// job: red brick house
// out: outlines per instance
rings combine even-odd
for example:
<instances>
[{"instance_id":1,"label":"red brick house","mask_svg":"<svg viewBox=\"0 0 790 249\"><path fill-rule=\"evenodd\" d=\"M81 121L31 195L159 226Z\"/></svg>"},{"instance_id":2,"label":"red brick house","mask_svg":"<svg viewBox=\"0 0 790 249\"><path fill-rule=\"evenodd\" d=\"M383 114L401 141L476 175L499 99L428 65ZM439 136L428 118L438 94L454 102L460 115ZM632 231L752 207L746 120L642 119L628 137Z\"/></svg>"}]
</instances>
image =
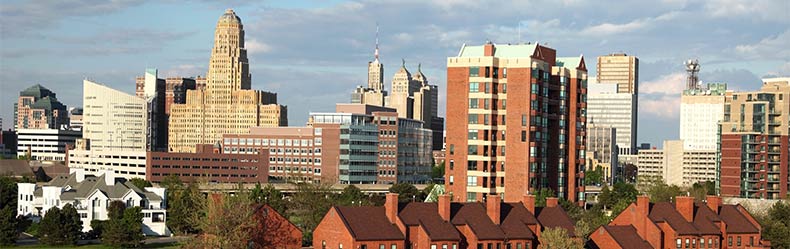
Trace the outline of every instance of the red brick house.
<instances>
[{"instance_id":1,"label":"red brick house","mask_svg":"<svg viewBox=\"0 0 790 249\"><path fill-rule=\"evenodd\" d=\"M591 240L594 247L601 248L768 248L768 242L760 239L761 226L741 205L722 205L721 197L709 196L704 203L695 201L692 197L680 196L675 198L675 202L650 203L648 196L639 196L636 203L632 203L607 226L599 227L591 236Z\"/></svg>"},{"instance_id":2,"label":"red brick house","mask_svg":"<svg viewBox=\"0 0 790 249\"><path fill-rule=\"evenodd\" d=\"M404 248L449 249L477 248L484 249L524 249L536 247L540 232L545 227L563 227L573 234L573 223L562 208L558 206L556 198L548 198L547 207L535 209L535 196L524 196L524 201L515 203L502 203L499 195L488 196L485 203L474 202L466 203L452 203L449 196L443 194L436 203L398 203L397 194L388 194L384 207L332 207L314 231L313 248L356 248L383 248L387 249ZM533 215L537 210L538 216Z\"/></svg>"}]
</instances>

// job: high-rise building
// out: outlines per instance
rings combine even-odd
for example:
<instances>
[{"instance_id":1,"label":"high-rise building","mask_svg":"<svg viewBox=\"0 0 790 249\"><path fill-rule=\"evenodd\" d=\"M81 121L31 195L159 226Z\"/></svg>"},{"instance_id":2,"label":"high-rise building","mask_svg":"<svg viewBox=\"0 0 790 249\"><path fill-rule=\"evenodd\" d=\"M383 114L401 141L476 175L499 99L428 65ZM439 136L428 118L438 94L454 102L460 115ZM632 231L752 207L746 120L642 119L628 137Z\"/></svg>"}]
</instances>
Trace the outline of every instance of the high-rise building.
<instances>
[{"instance_id":1,"label":"high-rise building","mask_svg":"<svg viewBox=\"0 0 790 249\"><path fill-rule=\"evenodd\" d=\"M597 70L597 83L617 84L617 93L625 93L638 94L639 73L639 61L637 57L628 55L624 53L614 53L607 55L598 57Z\"/></svg>"},{"instance_id":2,"label":"high-rise building","mask_svg":"<svg viewBox=\"0 0 790 249\"><path fill-rule=\"evenodd\" d=\"M536 44L496 45L489 42L480 46L463 46L457 57L448 57L447 82L447 143L446 189L451 192L455 201L481 201L488 195L503 195L505 201L518 201L526 194L535 192L541 189L551 189L560 197L573 201L582 201L584 189L583 180L586 119L586 96L587 72L583 57L556 57L556 50Z\"/></svg>"},{"instance_id":3,"label":"high-rise building","mask_svg":"<svg viewBox=\"0 0 790 249\"><path fill-rule=\"evenodd\" d=\"M70 108L69 109L69 129L81 131L83 126L83 108L77 107L72 107Z\"/></svg>"},{"instance_id":4,"label":"high-rise building","mask_svg":"<svg viewBox=\"0 0 790 249\"><path fill-rule=\"evenodd\" d=\"M150 144L148 132L149 118L149 105L146 99L125 93L85 79L83 83L83 139L78 140L74 150L69 150L68 164L69 168L82 168L92 172L98 172L102 170L111 170L120 176L127 178L145 178L146 151Z\"/></svg>"},{"instance_id":5,"label":"high-rise building","mask_svg":"<svg viewBox=\"0 0 790 249\"><path fill-rule=\"evenodd\" d=\"M719 165L720 179L718 183L721 196L735 196L749 198L774 199L784 198L788 192L788 142L790 114L790 78L772 78L763 80L763 85L759 91L745 92L729 92L725 93L724 113L720 128Z\"/></svg>"},{"instance_id":6,"label":"high-rise building","mask_svg":"<svg viewBox=\"0 0 790 249\"><path fill-rule=\"evenodd\" d=\"M618 161L618 152L616 142L616 129L609 125L598 125L591 120L588 124L586 131L587 136L586 159L587 161L586 166L591 170L596 170L599 166L602 168L603 172L604 181L610 184L614 184L614 179L620 171Z\"/></svg>"},{"instance_id":7,"label":"high-rise building","mask_svg":"<svg viewBox=\"0 0 790 249\"><path fill-rule=\"evenodd\" d=\"M424 183L428 181L431 168L431 131L423 127L423 123L418 120L400 118L394 109L376 106L357 104L338 104L335 113L311 113L308 126L302 127L251 128L250 134L225 135L223 141L223 153L236 154L257 154L264 151L269 153L269 175L274 179L302 182L313 182L349 184L367 184Z\"/></svg>"},{"instance_id":8,"label":"high-rise building","mask_svg":"<svg viewBox=\"0 0 790 249\"><path fill-rule=\"evenodd\" d=\"M244 40L244 31L241 19L229 8L219 19L216 26L214 47L212 51L206 82L205 89L199 90L187 90L186 104L173 104L170 111L169 133L168 140L169 151L180 152L194 152L197 144L213 144L221 140L223 134L241 134L248 133L251 126L274 127L287 125L287 108L277 104L277 94L255 90L251 90L251 77Z\"/></svg>"},{"instance_id":9,"label":"high-rise building","mask_svg":"<svg viewBox=\"0 0 790 249\"><path fill-rule=\"evenodd\" d=\"M617 93L617 85L611 84L594 83L588 85L588 93L587 97L588 109L587 114L589 118L599 125L607 125L615 128L618 150L618 155L628 155L636 153L637 117L637 95L629 93Z\"/></svg>"},{"instance_id":10,"label":"high-rise building","mask_svg":"<svg viewBox=\"0 0 790 249\"><path fill-rule=\"evenodd\" d=\"M700 66L697 60L690 60L686 62L688 74L686 88L681 95L680 116L680 138L684 143L684 149L691 150L704 150L713 151L717 149L718 135L718 123L722 119L724 112L724 96L727 89L727 85L723 83L713 83L706 86L701 85L697 75Z\"/></svg>"},{"instance_id":11,"label":"high-rise building","mask_svg":"<svg viewBox=\"0 0 790 249\"><path fill-rule=\"evenodd\" d=\"M44 87L39 84L37 84L20 92L18 102L14 104L14 130L25 129L60 129L62 125L69 125L67 107L57 100L55 93Z\"/></svg>"},{"instance_id":12,"label":"high-rise building","mask_svg":"<svg viewBox=\"0 0 790 249\"><path fill-rule=\"evenodd\" d=\"M171 108L173 104L186 104L186 94L187 90L193 90L197 89L196 79L192 78L176 77L168 77L164 79L157 79L157 82L161 81L165 81L165 92L164 111L167 116L169 116ZM136 79L136 95L139 97L144 97L145 81L146 76L138 76Z\"/></svg>"}]
</instances>

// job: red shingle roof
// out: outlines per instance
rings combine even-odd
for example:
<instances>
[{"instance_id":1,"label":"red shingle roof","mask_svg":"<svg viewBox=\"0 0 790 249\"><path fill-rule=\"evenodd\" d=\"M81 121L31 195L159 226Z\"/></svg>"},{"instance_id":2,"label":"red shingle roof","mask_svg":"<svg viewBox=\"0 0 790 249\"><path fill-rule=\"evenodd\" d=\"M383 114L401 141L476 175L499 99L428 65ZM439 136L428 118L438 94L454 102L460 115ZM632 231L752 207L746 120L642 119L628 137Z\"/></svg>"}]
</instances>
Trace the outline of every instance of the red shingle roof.
<instances>
[{"instance_id":1,"label":"red shingle roof","mask_svg":"<svg viewBox=\"0 0 790 249\"><path fill-rule=\"evenodd\" d=\"M343 207L334 207L342 220L343 220L354 238L359 241L386 240L402 240L406 238L404 236L394 224L390 223L385 214L385 208L380 206L371 206Z\"/></svg>"},{"instance_id":2,"label":"red shingle roof","mask_svg":"<svg viewBox=\"0 0 790 249\"><path fill-rule=\"evenodd\" d=\"M742 213L738 211L738 208L743 208L736 205L722 205L720 208L720 217L727 225L726 229L727 233L739 234L748 233L760 233L759 229L752 224Z\"/></svg>"},{"instance_id":3,"label":"red shingle roof","mask_svg":"<svg viewBox=\"0 0 790 249\"><path fill-rule=\"evenodd\" d=\"M638 235L636 230L633 226L629 225L623 226L610 226L608 225L603 227L622 248L637 249L645 248L646 249L651 249L652 247L648 242L644 240Z\"/></svg>"},{"instance_id":4,"label":"red shingle roof","mask_svg":"<svg viewBox=\"0 0 790 249\"><path fill-rule=\"evenodd\" d=\"M671 226L678 234L683 235L696 235L700 232L690 223L677 211L672 203L666 202L658 202L660 203L651 204L651 209L649 214L649 218L654 222L665 222Z\"/></svg>"},{"instance_id":5,"label":"red shingle roof","mask_svg":"<svg viewBox=\"0 0 790 249\"><path fill-rule=\"evenodd\" d=\"M540 222L544 228L549 228L560 227L565 228L570 236L575 236L575 224L567 214L559 205L554 207L550 207L536 208L537 218Z\"/></svg>"},{"instance_id":6,"label":"red shingle roof","mask_svg":"<svg viewBox=\"0 0 790 249\"><path fill-rule=\"evenodd\" d=\"M694 220L692 224L699 230L700 234L707 235L720 235L722 231L712 222L717 222L721 220L715 212L709 208L706 204L702 203L696 203L695 210Z\"/></svg>"},{"instance_id":7,"label":"red shingle roof","mask_svg":"<svg viewBox=\"0 0 790 249\"><path fill-rule=\"evenodd\" d=\"M538 224L538 221L533 214L529 212L520 201L519 203L502 203L501 208L500 216L502 219L500 226L508 239L533 239L536 237L528 227L527 225Z\"/></svg>"},{"instance_id":8,"label":"red shingle roof","mask_svg":"<svg viewBox=\"0 0 790 249\"><path fill-rule=\"evenodd\" d=\"M488 216L485 208L482 203L473 202L475 203L452 203L451 208L451 223L455 225L468 225L470 228L480 240L502 240L506 238L504 231L490 220Z\"/></svg>"},{"instance_id":9,"label":"red shingle roof","mask_svg":"<svg viewBox=\"0 0 790 249\"><path fill-rule=\"evenodd\" d=\"M442 220L438 213L438 207L436 203L428 203L412 202L404 205L399 212L399 216L405 225L410 226L414 226L421 225L425 230L432 241L458 241L462 238L456 229L450 222L446 222Z\"/></svg>"}]
</instances>

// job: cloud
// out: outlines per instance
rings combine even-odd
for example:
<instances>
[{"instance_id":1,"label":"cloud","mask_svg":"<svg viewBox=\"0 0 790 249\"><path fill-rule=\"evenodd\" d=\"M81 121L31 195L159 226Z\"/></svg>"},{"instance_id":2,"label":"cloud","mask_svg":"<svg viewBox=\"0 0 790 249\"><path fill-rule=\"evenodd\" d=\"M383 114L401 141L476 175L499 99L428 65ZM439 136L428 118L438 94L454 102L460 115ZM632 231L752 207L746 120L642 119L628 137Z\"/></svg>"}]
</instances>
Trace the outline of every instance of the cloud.
<instances>
[{"instance_id":1,"label":"cloud","mask_svg":"<svg viewBox=\"0 0 790 249\"><path fill-rule=\"evenodd\" d=\"M261 42L256 39L250 39L246 41L245 42L245 47L247 50L248 54L251 54L266 53L272 50L272 47L265 43Z\"/></svg>"},{"instance_id":2,"label":"cloud","mask_svg":"<svg viewBox=\"0 0 790 249\"><path fill-rule=\"evenodd\" d=\"M661 77L658 79L641 83L639 87L640 94L639 99L639 112L653 117L662 118L676 118L679 114L680 95L685 88L685 73L672 73Z\"/></svg>"},{"instance_id":3,"label":"cloud","mask_svg":"<svg viewBox=\"0 0 790 249\"><path fill-rule=\"evenodd\" d=\"M686 75L685 73L678 73L680 72L666 75L656 80L648 81L640 83L639 88L640 94L652 94L679 95L685 89Z\"/></svg>"},{"instance_id":4,"label":"cloud","mask_svg":"<svg viewBox=\"0 0 790 249\"><path fill-rule=\"evenodd\" d=\"M61 20L68 17L85 16L94 16L107 15L118 11L128 7L137 5L143 2L142 0L114 0L110 1L98 0L73 0L69 1L22 1L14 4L4 3L0 11L0 23L4 23L0 29L0 35L13 37L17 36L26 35L44 28L49 28L57 23Z\"/></svg>"},{"instance_id":5,"label":"cloud","mask_svg":"<svg viewBox=\"0 0 790 249\"><path fill-rule=\"evenodd\" d=\"M790 59L790 29L786 29L783 33L777 35L773 35L765 38L756 43L751 44L737 45L734 50L739 55L744 58L751 59L782 59L786 60Z\"/></svg>"},{"instance_id":6,"label":"cloud","mask_svg":"<svg viewBox=\"0 0 790 249\"><path fill-rule=\"evenodd\" d=\"M676 18L679 14L679 12L668 12L653 18L649 18L637 19L630 22L621 24L605 23L588 27L580 31L582 35L595 36L606 36L631 32L649 27L657 22L666 21L670 21Z\"/></svg>"},{"instance_id":7,"label":"cloud","mask_svg":"<svg viewBox=\"0 0 790 249\"><path fill-rule=\"evenodd\" d=\"M711 1L706 1L705 6L706 13L713 17L724 18L741 18L743 17L760 21L769 21L783 23L788 23L787 14L788 10L790 10L790 2L783 0L709 0Z\"/></svg>"},{"instance_id":8,"label":"cloud","mask_svg":"<svg viewBox=\"0 0 790 249\"><path fill-rule=\"evenodd\" d=\"M206 65L186 64L182 64L174 67L169 68L160 71L160 77L193 77L201 75L205 76L208 70Z\"/></svg>"}]
</instances>

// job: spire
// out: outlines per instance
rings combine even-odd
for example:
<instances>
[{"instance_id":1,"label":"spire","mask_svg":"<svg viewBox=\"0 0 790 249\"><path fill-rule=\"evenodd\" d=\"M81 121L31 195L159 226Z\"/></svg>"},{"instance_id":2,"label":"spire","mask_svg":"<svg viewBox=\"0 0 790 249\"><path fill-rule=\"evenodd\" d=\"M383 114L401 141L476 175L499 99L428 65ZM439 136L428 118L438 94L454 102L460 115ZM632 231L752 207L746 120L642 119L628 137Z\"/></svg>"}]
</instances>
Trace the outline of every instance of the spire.
<instances>
[{"instance_id":1,"label":"spire","mask_svg":"<svg viewBox=\"0 0 790 249\"><path fill-rule=\"evenodd\" d=\"M405 68L405 60L406 59L402 58L402 67Z\"/></svg>"},{"instance_id":2,"label":"spire","mask_svg":"<svg viewBox=\"0 0 790 249\"><path fill-rule=\"evenodd\" d=\"M375 48L375 54L374 52L375 61L378 62L379 60L379 27L377 22L376 27L376 38L375 43L376 41Z\"/></svg>"},{"instance_id":3,"label":"spire","mask_svg":"<svg viewBox=\"0 0 790 249\"><path fill-rule=\"evenodd\" d=\"M421 73L421 63L418 63L418 72Z\"/></svg>"}]
</instances>

